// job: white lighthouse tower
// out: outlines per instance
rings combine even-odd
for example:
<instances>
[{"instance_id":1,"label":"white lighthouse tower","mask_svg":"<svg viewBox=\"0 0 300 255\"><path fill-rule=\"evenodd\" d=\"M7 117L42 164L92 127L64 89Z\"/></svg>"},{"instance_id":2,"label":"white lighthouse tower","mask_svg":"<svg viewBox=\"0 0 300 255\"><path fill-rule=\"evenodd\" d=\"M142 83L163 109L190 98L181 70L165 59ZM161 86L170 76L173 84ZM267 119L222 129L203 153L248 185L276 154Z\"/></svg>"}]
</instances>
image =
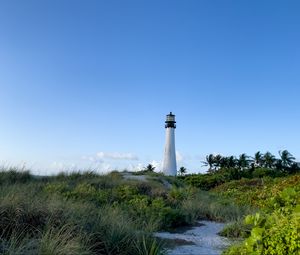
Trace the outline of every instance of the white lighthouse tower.
<instances>
[{"instance_id":1,"label":"white lighthouse tower","mask_svg":"<svg viewBox=\"0 0 300 255\"><path fill-rule=\"evenodd\" d=\"M175 115L173 115L171 111L170 114L166 115L165 127L166 129L166 141L164 154L163 171L165 175L174 176L176 176L177 172L176 158L175 145L175 130L176 126Z\"/></svg>"}]
</instances>

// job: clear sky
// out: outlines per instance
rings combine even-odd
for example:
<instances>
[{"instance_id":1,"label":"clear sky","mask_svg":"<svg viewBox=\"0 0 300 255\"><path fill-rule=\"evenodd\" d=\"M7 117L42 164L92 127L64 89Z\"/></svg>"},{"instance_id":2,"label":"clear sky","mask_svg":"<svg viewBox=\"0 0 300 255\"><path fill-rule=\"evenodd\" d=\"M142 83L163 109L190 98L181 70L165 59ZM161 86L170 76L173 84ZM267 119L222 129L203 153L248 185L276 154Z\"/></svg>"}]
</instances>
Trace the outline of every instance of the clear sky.
<instances>
[{"instance_id":1,"label":"clear sky","mask_svg":"<svg viewBox=\"0 0 300 255\"><path fill-rule=\"evenodd\" d=\"M38 173L53 173L62 169L95 167L100 171L125 168L132 169L152 163L158 166L162 160L165 140L164 120L167 113L173 111L177 118L176 147L178 154L178 166L186 166L190 172L200 171L202 158L209 153L220 153L224 155L238 155L244 152L250 155L259 150L263 152L268 150L277 155L279 150L287 149L299 159L300 155L299 137L300 123L300 1L273 1L173 0L118 0L97 1L53 0L46 1L2 0L0 4L0 162L4 164L19 165L24 163Z\"/></svg>"}]
</instances>

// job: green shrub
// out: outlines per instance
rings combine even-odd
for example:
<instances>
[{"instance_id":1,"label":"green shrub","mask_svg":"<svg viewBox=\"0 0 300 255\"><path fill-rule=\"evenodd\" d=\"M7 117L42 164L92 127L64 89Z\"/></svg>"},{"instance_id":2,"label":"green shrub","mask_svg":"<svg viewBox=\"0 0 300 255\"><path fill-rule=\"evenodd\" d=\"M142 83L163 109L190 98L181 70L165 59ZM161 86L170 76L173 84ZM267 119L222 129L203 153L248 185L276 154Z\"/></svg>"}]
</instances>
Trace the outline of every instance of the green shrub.
<instances>
[{"instance_id":1,"label":"green shrub","mask_svg":"<svg viewBox=\"0 0 300 255\"><path fill-rule=\"evenodd\" d=\"M260 178L268 176L275 177L277 176L275 175L277 175L275 170L274 169L264 168L257 168L253 171L252 176L254 178Z\"/></svg>"},{"instance_id":2,"label":"green shrub","mask_svg":"<svg viewBox=\"0 0 300 255\"><path fill-rule=\"evenodd\" d=\"M185 183L201 189L207 191L227 181L229 179L225 176L220 174L199 174L197 175L188 175L183 178L183 179Z\"/></svg>"},{"instance_id":3,"label":"green shrub","mask_svg":"<svg viewBox=\"0 0 300 255\"><path fill-rule=\"evenodd\" d=\"M254 215L248 215L245 219L245 224L253 226L252 227L250 235L243 243L228 249L224 254L236 255L241 254L256 254L269 255L276 254L281 255L300 254L300 189L298 186L295 188L288 188L278 193L276 197L272 200L273 204L268 203L269 208L265 211L268 213L257 213Z\"/></svg>"},{"instance_id":4,"label":"green shrub","mask_svg":"<svg viewBox=\"0 0 300 255\"><path fill-rule=\"evenodd\" d=\"M243 220L239 219L238 220L231 223L225 226L221 232L219 234L222 236L230 238L245 238L249 236L250 234L251 229L250 226L244 223Z\"/></svg>"},{"instance_id":5,"label":"green shrub","mask_svg":"<svg viewBox=\"0 0 300 255\"><path fill-rule=\"evenodd\" d=\"M224 197L233 199L238 205L243 205L247 204L254 207L264 208L268 207L268 203L272 203L272 199L275 197L283 190L290 187L300 187L300 175L289 176L288 177L276 178L267 177L263 178L247 179L243 179L235 181L231 181L223 184L213 189L213 191L220 194Z\"/></svg>"},{"instance_id":6,"label":"green shrub","mask_svg":"<svg viewBox=\"0 0 300 255\"><path fill-rule=\"evenodd\" d=\"M50 193L54 193L61 194L69 191L70 189L67 183L65 182L55 182L57 183L52 183L46 184L44 188L46 192L52 194Z\"/></svg>"}]
</instances>

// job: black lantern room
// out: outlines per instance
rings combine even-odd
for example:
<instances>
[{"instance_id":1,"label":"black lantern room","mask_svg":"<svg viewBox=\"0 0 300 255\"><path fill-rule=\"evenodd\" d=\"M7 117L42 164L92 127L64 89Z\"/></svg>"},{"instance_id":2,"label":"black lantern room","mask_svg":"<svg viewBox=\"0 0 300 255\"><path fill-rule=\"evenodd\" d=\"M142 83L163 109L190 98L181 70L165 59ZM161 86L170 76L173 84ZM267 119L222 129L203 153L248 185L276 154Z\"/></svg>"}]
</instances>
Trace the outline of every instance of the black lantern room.
<instances>
[{"instance_id":1,"label":"black lantern room","mask_svg":"<svg viewBox=\"0 0 300 255\"><path fill-rule=\"evenodd\" d=\"M175 115L170 112L167 116L166 114L165 128L171 127L172 128L176 128L176 124L174 123L176 123L175 119Z\"/></svg>"}]
</instances>

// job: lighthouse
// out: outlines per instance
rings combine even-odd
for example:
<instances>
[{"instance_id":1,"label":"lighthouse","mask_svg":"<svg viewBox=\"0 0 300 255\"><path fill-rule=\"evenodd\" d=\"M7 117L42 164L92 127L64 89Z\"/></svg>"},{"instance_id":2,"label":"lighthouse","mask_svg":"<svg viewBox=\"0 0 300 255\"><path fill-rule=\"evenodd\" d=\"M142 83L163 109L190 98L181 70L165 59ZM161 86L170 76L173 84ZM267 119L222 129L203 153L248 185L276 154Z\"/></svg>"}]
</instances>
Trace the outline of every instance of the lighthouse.
<instances>
[{"instance_id":1,"label":"lighthouse","mask_svg":"<svg viewBox=\"0 0 300 255\"><path fill-rule=\"evenodd\" d=\"M177 172L176 158L175 145L175 130L176 126L175 115L170 112L166 117L165 125L166 131L166 139L164 155L163 168L163 172L165 175L172 176L176 176Z\"/></svg>"}]
</instances>

